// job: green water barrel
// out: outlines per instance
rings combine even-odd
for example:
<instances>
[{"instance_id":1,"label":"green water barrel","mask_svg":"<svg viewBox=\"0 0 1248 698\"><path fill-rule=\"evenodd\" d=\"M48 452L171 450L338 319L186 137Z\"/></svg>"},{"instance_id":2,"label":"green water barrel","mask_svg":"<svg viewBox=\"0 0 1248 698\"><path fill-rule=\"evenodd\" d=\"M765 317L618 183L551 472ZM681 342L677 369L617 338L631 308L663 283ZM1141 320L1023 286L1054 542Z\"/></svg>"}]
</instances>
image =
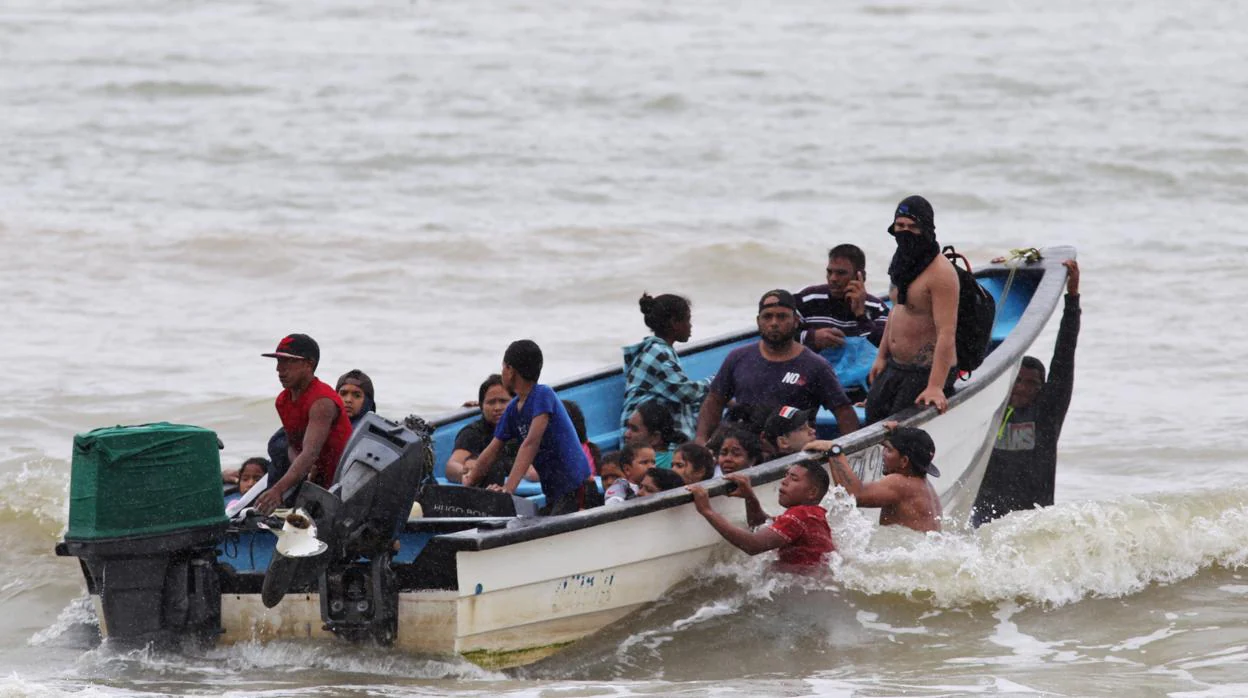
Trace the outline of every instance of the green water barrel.
<instances>
[{"instance_id":1,"label":"green water barrel","mask_svg":"<svg viewBox=\"0 0 1248 698\"><path fill-rule=\"evenodd\" d=\"M69 523L65 541L85 542L154 536L204 527L226 527L227 521L224 510L218 441L215 432L199 427L166 423L101 428L75 436L71 472Z\"/></svg>"}]
</instances>

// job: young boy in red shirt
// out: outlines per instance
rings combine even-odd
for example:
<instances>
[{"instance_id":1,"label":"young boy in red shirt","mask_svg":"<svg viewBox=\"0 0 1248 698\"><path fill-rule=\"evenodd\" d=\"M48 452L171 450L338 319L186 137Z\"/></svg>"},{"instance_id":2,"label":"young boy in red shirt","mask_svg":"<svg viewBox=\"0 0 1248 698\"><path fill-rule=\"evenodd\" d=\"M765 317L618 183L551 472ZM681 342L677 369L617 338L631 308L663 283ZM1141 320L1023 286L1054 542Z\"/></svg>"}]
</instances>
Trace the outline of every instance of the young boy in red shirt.
<instances>
[{"instance_id":1,"label":"young boy in red shirt","mask_svg":"<svg viewBox=\"0 0 1248 698\"><path fill-rule=\"evenodd\" d=\"M692 493L696 509L725 539L746 553L754 555L773 549L778 550L778 566L796 570L812 569L822 566L835 547L827 520L827 511L820 504L830 485L829 475L819 463L799 462L790 467L780 484L778 502L787 509L766 525L768 518L754 492L748 477L738 472L724 477L738 486L729 496L745 498L747 523L754 531L737 527L712 508L707 491L699 485L689 485L685 488Z\"/></svg>"}]
</instances>

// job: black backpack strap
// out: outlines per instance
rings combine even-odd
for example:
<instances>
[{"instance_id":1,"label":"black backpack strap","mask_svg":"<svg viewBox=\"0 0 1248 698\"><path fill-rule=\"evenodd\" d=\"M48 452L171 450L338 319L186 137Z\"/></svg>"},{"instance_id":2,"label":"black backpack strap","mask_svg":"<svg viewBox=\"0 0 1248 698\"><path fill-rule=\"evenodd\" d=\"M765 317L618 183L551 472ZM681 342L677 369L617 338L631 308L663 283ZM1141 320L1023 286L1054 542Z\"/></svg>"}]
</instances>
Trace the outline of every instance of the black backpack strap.
<instances>
[{"instance_id":1,"label":"black backpack strap","mask_svg":"<svg viewBox=\"0 0 1248 698\"><path fill-rule=\"evenodd\" d=\"M959 259L968 273L974 273L968 258L955 250L954 246L948 245L942 248L942 254L952 263L957 266Z\"/></svg>"}]
</instances>

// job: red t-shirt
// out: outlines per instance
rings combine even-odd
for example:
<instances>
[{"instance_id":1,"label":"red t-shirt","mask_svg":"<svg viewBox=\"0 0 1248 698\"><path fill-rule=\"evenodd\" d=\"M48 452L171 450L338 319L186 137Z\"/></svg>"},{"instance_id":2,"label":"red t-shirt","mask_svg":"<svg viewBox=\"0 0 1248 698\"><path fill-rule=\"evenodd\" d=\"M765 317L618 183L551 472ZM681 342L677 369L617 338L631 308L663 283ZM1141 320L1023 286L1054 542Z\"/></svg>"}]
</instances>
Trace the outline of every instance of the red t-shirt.
<instances>
[{"instance_id":1,"label":"red t-shirt","mask_svg":"<svg viewBox=\"0 0 1248 698\"><path fill-rule=\"evenodd\" d=\"M302 442L309 422L311 405L321 398L330 398L337 405L338 415L330 426L330 431L315 463L312 481L322 487L327 488L332 484L337 466L352 432L352 426L341 399L333 388L314 377L311 383L297 400L292 400L290 390L283 390L277 398L275 405L287 436L288 442L296 455L302 451Z\"/></svg>"},{"instance_id":2,"label":"red t-shirt","mask_svg":"<svg viewBox=\"0 0 1248 698\"><path fill-rule=\"evenodd\" d=\"M789 508L773 520L769 527L789 542L778 549L778 561L781 565L799 567L809 567L823 564L828 553L832 552L835 548L827 518L827 511L819 505L800 505Z\"/></svg>"}]
</instances>

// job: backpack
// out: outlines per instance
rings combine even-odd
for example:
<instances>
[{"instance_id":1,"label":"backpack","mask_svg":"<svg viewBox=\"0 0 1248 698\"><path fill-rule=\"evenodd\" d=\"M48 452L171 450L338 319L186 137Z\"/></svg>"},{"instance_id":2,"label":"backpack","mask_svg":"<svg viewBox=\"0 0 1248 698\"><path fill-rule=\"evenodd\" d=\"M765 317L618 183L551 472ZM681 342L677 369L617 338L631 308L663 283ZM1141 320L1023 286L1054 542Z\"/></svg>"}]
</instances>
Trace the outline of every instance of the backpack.
<instances>
[{"instance_id":1,"label":"backpack","mask_svg":"<svg viewBox=\"0 0 1248 698\"><path fill-rule=\"evenodd\" d=\"M964 255L957 253L953 246L945 246L941 252L953 264L959 280L959 296L955 343L957 358L956 367L964 379L969 378L971 372L981 366L989 347L996 311L995 299L975 280L969 261ZM962 261L964 267L958 265L958 260Z\"/></svg>"}]
</instances>

